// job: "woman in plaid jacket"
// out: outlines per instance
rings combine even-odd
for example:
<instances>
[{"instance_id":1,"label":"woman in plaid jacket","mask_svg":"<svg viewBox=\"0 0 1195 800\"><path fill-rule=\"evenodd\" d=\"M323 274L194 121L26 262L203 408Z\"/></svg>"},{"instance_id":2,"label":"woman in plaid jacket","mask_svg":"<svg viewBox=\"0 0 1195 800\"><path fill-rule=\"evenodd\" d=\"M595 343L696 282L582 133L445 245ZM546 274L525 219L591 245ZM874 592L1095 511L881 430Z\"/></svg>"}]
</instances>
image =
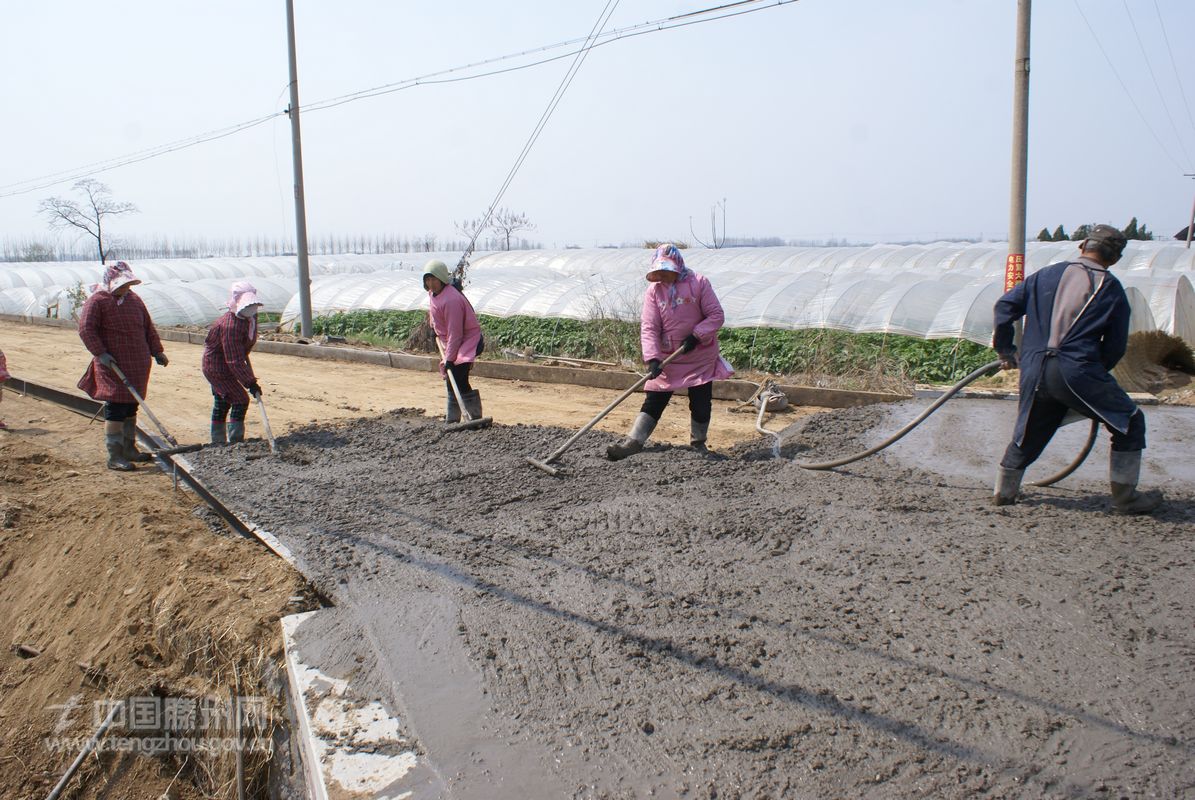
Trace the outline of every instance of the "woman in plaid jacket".
<instances>
[{"instance_id":1,"label":"woman in plaid jacket","mask_svg":"<svg viewBox=\"0 0 1195 800\"><path fill-rule=\"evenodd\" d=\"M135 470L133 462L149 461L151 456L137 451L135 444L137 401L111 367L119 368L143 400L147 394L151 356L160 366L166 366L168 361L150 315L142 300L130 288L140 283L127 263L122 261L106 267L102 278L84 304L78 324L79 337L94 358L77 385L93 399L104 401L105 437L108 456L107 468L123 471Z\"/></svg>"},{"instance_id":2,"label":"woman in plaid jacket","mask_svg":"<svg viewBox=\"0 0 1195 800\"><path fill-rule=\"evenodd\" d=\"M257 314L262 305L257 298L255 286L246 281L240 281L232 285L227 312L211 326L206 337L202 361L202 373L211 385L214 398L211 420L211 437L213 444L236 443L244 440L244 422L251 394L256 398L262 392L249 360L249 354L257 339Z\"/></svg>"}]
</instances>

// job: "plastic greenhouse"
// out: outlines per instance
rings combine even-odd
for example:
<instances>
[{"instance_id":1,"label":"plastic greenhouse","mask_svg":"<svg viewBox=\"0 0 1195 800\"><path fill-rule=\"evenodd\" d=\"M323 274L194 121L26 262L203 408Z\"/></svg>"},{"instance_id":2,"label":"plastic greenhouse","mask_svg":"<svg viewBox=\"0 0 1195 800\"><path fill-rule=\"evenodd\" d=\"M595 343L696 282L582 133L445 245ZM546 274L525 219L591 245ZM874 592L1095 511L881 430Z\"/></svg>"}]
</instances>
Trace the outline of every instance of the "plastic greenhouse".
<instances>
[{"instance_id":1,"label":"plastic greenhouse","mask_svg":"<svg viewBox=\"0 0 1195 800\"><path fill-rule=\"evenodd\" d=\"M688 266L709 278L719 293L729 327L815 328L901 334L924 338L961 338L987 345L992 335L992 306L1002 293L1006 243L988 242L824 248L807 247L741 248L684 251ZM479 314L577 319L610 318L637 320L651 251L638 248L518 251L474 254L465 291ZM159 325L206 325L223 313L230 282L244 278L255 282L268 309L281 311L284 326L299 317L294 257L151 260L132 263L143 284L138 290ZM459 252L382 255L313 256L311 262L313 315L320 316L342 310L424 310L428 301L419 281L423 263L434 257L455 265ZM1132 330L1161 330L1195 342L1195 251L1174 242L1132 242L1114 272L1125 285L1133 311ZM0 314L44 315L46 306L64 300L67 288L98 281L100 265L76 262L0 265ZM1027 247L1027 273L1076 255L1075 242L1031 243Z\"/></svg>"},{"instance_id":2,"label":"plastic greenhouse","mask_svg":"<svg viewBox=\"0 0 1195 800\"><path fill-rule=\"evenodd\" d=\"M685 251L687 265L708 277L718 291L729 327L828 328L847 331L903 334L923 338L961 338L987 345L992 333L992 306L1002 293L1006 243L888 245L834 248L737 248ZM650 251L639 249L507 251L473 259L466 292L478 313L503 317L514 315L584 319L599 317L638 319ZM1193 284L1195 277L1195 252L1167 242L1132 242L1114 273L1123 280L1133 311L1132 330L1165 330L1195 343ZM412 310L426 308L426 301L415 277L393 271L388 274L330 276L313 281L313 315L360 309ZM1075 256L1075 242L1030 243L1026 259L1028 272ZM297 300L293 298L283 314L284 325L298 317Z\"/></svg>"}]
</instances>

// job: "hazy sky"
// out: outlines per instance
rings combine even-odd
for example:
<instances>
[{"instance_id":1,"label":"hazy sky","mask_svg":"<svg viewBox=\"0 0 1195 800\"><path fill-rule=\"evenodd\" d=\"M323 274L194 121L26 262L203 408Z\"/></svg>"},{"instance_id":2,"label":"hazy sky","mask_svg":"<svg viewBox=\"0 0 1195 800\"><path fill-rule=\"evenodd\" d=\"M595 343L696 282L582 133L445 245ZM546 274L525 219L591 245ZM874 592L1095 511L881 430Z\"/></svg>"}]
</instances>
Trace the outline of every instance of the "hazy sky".
<instances>
[{"instance_id":1,"label":"hazy sky","mask_svg":"<svg viewBox=\"0 0 1195 800\"><path fill-rule=\"evenodd\" d=\"M1015 0L802 0L735 18L629 38L593 50L506 195L504 204L527 213L539 226L531 236L548 247L630 242L645 238L689 238L689 218L706 234L710 205L725 196L730 235L889 240L1007 235ZM186 4L156 0L7 3L0 40L3 111L0 195L24 187L13 185L269 115L286 108L288 84L284 0L216 0ZM1186 223L1195 190L1195 125L1195 1L1173 0L1038 0L1033 11L1028 230L1106 220L1123 226L1133 214L1169 237ZM309 232L452 236L454 221L482 214L569 65L567 60L477 80L421 86L302 115ZM606 2L295 0L301 105L587 34ZM117 223L120 234L181 236L290 235L293 230L289 121L281 115L248 131L94 176L142 211ZM69 193L70 182L0 199L0 236L46 235L38 200ZM712 0L623 0L607 26L612 29L717 5Z\"/></svg>"}]
</instances>

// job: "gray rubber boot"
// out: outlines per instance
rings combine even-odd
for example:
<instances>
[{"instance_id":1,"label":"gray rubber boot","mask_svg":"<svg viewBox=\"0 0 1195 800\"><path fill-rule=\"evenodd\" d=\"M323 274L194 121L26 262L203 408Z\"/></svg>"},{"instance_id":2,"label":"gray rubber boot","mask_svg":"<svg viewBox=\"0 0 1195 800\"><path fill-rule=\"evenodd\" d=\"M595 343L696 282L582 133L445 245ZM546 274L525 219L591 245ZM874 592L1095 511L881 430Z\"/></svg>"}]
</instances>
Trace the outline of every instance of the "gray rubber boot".
<instances>
[{"instance_id":1,"label":"gray rubber boot","mask_svg":"<svg viewBox=\"0 0 1195 800\"><path fill-rule=\"evenodd\" d=\"M107 466L110 470L123 471L135 471L135 466L124 458L123 423L119 421L105 423L105 442L108 455Z\"/></svg>"},{"instance_id":2,"label":"gray rubber boot","mask_svg":"<svg viewBox=\"0 0 1195 800\"><path fill-rule=\"evenodd\" d=\"M691 419L691 435L690 446L695 450L701 452L708 452L706 444L709 426L710 422L700 423L695 420Z\"/></svg>"},{"instance_id":3,"label":"gray rubber boot","mask_svg":"<svg viewBox=\"0 0 1195 800\"><path fill-rule=\"evenodd\" d=\"M122 426L123 455L126 460L132 463L142 463L152 461L152 455L139 451L136 445L136 417L129 417L124 420Z\"/></svg>"},{"instance_id":4,"label":"gray rubber boot","mask_svg":"<svg viewBox=\"0 0 1195 800\"><path fill-rule=\"evenodd\" d=\"M628 436L618 443L609 446L606 452L608 460L617 461L638 453L642 451L644 445L657 424L656 420L646 413L640 412L636 418Z\"/></svg>"},{"instance_id":5,"label":"gray rubber boot","mask_svg":"<svg viewBox=\"0 0 1195 800\"><path fill-rule=\"evenodd\" d=\"M226 423L212 421L210 427L211 443L221 445L228 443Z\"/></svg>"},{"instance_id":6,"label":"gray rubber boot","mask_svg":"<svg viewBox=\"0 0 1195 800\"><path fill-rule=\"evenodd\" d=\"M480 419L483 417L482 402L480 396L479 390L474 389L461 395L464 402L465 409L472 419Z\"/></svg>"},{"instance_id":7,"label":"gray rubber boot","mask_svg":"<svg viewBox=\"0 0 1195 800\"><path fill-rule=\"evenodd\" d=\"M226 426L229 444L244 442L245 434L245 423L242 421L229 421Z\"/></svg>"},{"instance_id":8,"label":"gray rubber boot","mask_svg":"<svg viewBox=\"0 0 1195 800\"><path fill-rule=\"evenodd\" d=\"M461 410L454 393L450 393L447 402L445 424L453 424L461 421Z\"/></svg>"},{"instance_id":9,"label":"gray rubber boot","mask_svg":"<svg viewBox=\"0 0 1195 800\"><path fill-rule=\"evenodd\" d=\"M1163 496L1159 490L1151 490L1143 493L1137 491L1141 463L1142 451L1114 451L1110 451L1109 472L1113 513L1134 515L1152 512L1162 504Z\"/></svg>"},{"instance_id":10,"label":"gray rubber boot","mask_svg":"<svg viewBox=\"0 0 1195 800\"><path fill-rule=\"evenodd\" d=\"M1022 480L1025 469L1010 469L999 466L993 501L994 506L1004 506L1016 504Z\"/></svg>"}]
</instances>

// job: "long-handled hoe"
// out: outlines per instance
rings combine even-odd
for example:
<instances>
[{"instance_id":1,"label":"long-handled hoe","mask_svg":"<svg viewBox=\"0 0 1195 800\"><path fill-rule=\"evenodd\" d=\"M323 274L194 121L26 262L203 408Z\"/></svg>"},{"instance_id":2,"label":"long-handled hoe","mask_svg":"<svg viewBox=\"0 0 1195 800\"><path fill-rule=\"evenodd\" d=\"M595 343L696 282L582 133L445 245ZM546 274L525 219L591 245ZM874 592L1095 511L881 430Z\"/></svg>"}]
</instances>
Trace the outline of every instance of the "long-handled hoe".
<instances>
[{"instance_id":1,"label":"long-handled hoe","mask_svg":"<svg viewBox=\"0 0 1195 800\"><path fill-rule=\"evenodd\" d=\"M559 468L551 466L551 462L558 460L572 445L627 398L651 379L649 374L645 374L633 385L611 403L588 423L578 431L561 446L546 458L541 461L529 456L525 458L528 463L552 476L558 476ZM683 348L678 348L661 363L661 368L668 365L675 358L683 352Z\"/></svg>"}]
</instances>

